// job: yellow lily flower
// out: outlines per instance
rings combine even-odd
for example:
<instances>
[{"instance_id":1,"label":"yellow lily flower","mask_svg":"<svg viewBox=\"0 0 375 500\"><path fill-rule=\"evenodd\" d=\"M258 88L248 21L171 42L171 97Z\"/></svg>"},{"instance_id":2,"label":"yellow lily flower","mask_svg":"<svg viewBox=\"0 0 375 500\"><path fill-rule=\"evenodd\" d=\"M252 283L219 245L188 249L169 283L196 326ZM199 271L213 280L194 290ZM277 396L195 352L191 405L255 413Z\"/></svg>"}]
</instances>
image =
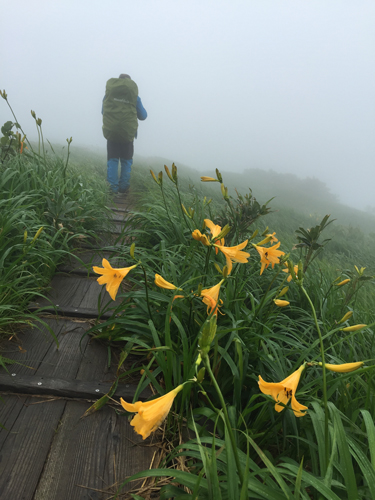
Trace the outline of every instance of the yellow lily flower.
<instances>
[{"instance_id":1,"label":"yellow lily flower","mask_svg":"<svg viewBox=\"0 0 375 500\"><path fill-rule=\"evenodd\" d=\"M212 239L214 239L219 235L222 230L221 226L217 225L215 225L212 221L208 219L204 219L205 226L209 228L212 236ZM225 239L223 238L219 240L219 244L222 245L226 244L225 243ZM218 252L218 248L215 248L216 255Z\"/></svg>"},{"instance_id":2,"label":"yellow lily flower","mask_svg":"<svg viewBox=\"0 0 375 500\"><path fill-rule=\"evenodd\" d=\"M335 365L336 364L325 364L326 369L327 369L334 372L342 373L346 373L354 371L360 368L364 365L364 362L360 361L360 362L347 363ZM323 366L321 362L319 362L319 366Z\"/></svg>"},{"instance_id":3,"label":"yellow lily flower","mask_svg":"<svg viewBox=\"0 0 375 500\"><path fill-rule=\"evenodd\" d=\"M159 274L155 274L155 281L154 281L157 286L164 289L175 290L180 290L182 289L177 287L171 283L167 281L160 275Z\"/></svg>"},{"instance_id":4,"label":"yellow lily flower","mask_svg":"<svg viewBox=\"0 0 375 500\"><path fill-rule=\"evenodd\" d=\"M276 306L281 307L285 307L289 305L290 303L290 302L285 300L275 299L274 302Z\"/></svg>"},{"instance_id":5,"label":"yellow lily flower","mask_svg":"<svg viewBox=\"0 0 375 500\"><path fill-rule=\"evenodd\" d=\"M217 225L215 225L212 221L208 219L204 219L205 226L209 228L212 235L212 238L216 238L218 236L222 229L221 226Z\"/></svg>"},{"instance_id":6,"label":"yellow lily flower","mask_svg":"<svg viewBox=\"0 0 375 500\"><path fill-rule=\"evenodd\" d=\"M306 413L301 410L306 410L309 408L297 402L295 395L301 374L305 367L305 365L301 365L298 369L281 382L277 383L266 383L259 374L259 387L262 393L272 396L276 402L275 409L277 412L281 412L284 407L280 403L286 405L291 397L291 406L296 417L303 417Z\"/></svg>"},{"instance_id":7,"label":"yellow lily flower","mask_svg":"<svg viewBox=\"0 0 375 500\"><path fill-rule=\"evenodd\" d=\"M214 246L218 248L225 256L228 269L228 274L230 274L233 266L233 262L247 263L250 256L250 254L241 250L247 246L248 240L245 240L244 242L236 246L231 247L227 247L216 244Z\"/></svg>"},{"instance_id":8,"label":"yellow lily flower","mask_svg":"<svg viewBox=\"0 0 375 500\"><path fill-rule=\"evenodd\" d=\"M294 272L297 277L298 269L298 265L295 265L293 269L294 269ZM292 280L292 276L290 273L287 279L287 282L290 282ZM288 273L289 271L288 267L287 267L282 271Z\"/></svg>"},{"instance_id":9,"label":"yellow lily flower","mask_svg":"<svg viewBox=\"0 0 375 500\"><path fill-rule=\"evenodd\" d=\"M272 266L274 269L274 265L279 263L279 257L286 253L276 249L280 246L280 242L272 247L267 248L254 245L261 257L261 268L260 275L262 274L265 268L267 269L270 263Z\"/></svg>"},{"instance_id":10,"label":"yellow lily flower","mask_svg":"<svg viewBox=\"0 0 375 500\"><path fill-rule=\"evenodd\" d=\"M222 284L224 280L221 280L218 284L211 288L210 289L206 289L201 291L201 296L203 296L203 301L207 306L207 313L209 314L213 311L214 311L214 315L217 315L218 308L220 307L219 305L219 295L221 284ZM221 304L223 300L220 300Z\"/></svg>"},{"instance_id":11,"label":"yellow lily flower","mask_svg":"<svg viewBox=\"0 0 375 500\"><path fill-rule=\"evenodd\" d=\"M109 294L114 301L117 295L118 289L122 281L126 276L130 270L134 269L138 264L125 268L112 268L110 264L107 260L103 258L102 262L103 268L93 266L94 272L98 274L103 274L97 280L100 285L106 284L106 290Z\"/></svg>"},{"instance_id":12,"label":"yellow lily flower","mask_svg":"<svg viewBox=\"0 0 375 500\"><path fill-rule=\"evenodd\" d=\"M183 383L170 392L156 399L144 403L144 402L139 401L133 404L127 403L121 397L120 400L121 404L126 411L137 413L132 420L131 424L134 428L135 432L141 435L144 440L153 432L157 429L167 416L173 403L175 397L183 389Z\"/></svg>"},{"instance_id":13,"label":"yellow lily flower","mask_svg":"<svg viewBox=\"0 0 375 500\"><path fill-rule=\"evenodd\" d=\"M276 232L271 233L273 234L266 234L267 237L271 237L271 240L269 241L273 242L277 242L278 240L275 236Z\"/></svg>"}]
</instances>

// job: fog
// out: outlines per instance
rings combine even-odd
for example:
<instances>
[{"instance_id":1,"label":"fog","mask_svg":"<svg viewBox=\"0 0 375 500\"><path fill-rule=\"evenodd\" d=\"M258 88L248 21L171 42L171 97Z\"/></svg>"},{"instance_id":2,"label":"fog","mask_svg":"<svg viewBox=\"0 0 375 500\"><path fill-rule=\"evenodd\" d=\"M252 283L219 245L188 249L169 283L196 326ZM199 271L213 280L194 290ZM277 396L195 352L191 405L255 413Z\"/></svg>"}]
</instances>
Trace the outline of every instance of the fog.
<instances>
[{"instance_id":1,"label":"fog","mask_svg":"<svg viewBox=\"0 0 375 500\"><path fill-rule=\"evenodd\" d=\"M362 209L375 205L375 2L371 0L224 0L156 0L99 0L19 0L2 4L0 26L0 88L4 89L21 125L31 139L36 138L35 124L30 113L31 108L43 121L44 136L51 141L62 143L72 135L73 145L84 145L105 151L106 142L102 135L101 105L107 80L127 72L138 85L140 97L148 113L147 121L140 122L135 148L136 155L169 158L212 175L215 168L240 172L245 169L256 168L296 174L301 177L316 177L327 184L343 203ZM0 99L0 124L13 119L4 100Z\"/></svg>"}]
</instances>

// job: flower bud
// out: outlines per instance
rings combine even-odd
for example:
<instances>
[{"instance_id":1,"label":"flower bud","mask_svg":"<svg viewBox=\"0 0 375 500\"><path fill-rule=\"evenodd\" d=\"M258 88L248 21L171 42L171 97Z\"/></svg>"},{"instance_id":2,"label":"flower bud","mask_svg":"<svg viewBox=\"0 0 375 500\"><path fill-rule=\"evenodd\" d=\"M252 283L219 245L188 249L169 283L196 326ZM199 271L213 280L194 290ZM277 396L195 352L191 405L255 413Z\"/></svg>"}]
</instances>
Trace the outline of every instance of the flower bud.
<instances>
[{"instance_id":1,"label":"flower bud","mask_svg":"<svg viewBox=\"0 0 375 500\"><path fill-rule=\"evenodd\" d=\"M216 322L218 316L214 315L204 323L198 342L202 355L207 355L210 349L211 344L215 336L217 327Z\"/></svg>"},{"instance_id":2,"label":"flower bud","mask_svg":"<svg viewBox=\"0 0 375 500\"><path fill-rule=\"evenodd\" d=\"M258 243L257 242L257 246L262 246L270 242L272 238L272 236L268 236L262 240Z\"/></svg>"},{"instance_id":3,"label":"flower bud","mask_svg":"<svg viewBox=\"0 0 375 500\"><path fill-rule=\"evenodd\" d=\"M367 327L367 324L358 324L356 325L355 325L347 327L341 329L341 331L347 332L351 332L359 330L364 328Z\"/></svg>"},{"instance_id":4,"label":"flower bud","mask_svg":"<svg viewBox=\"0 0 375 500\"><path fill-rule=\"evenodd\" d=\"M130 255L134 260L135 245L134 241L131 245L130 250Z\"/></svg>"},{"instance_id":5,"label":"flower bud","mask_svg":"<svg viewBox=\"0 0 375 500\"><path fill-rule=\"evenodd\" d=\"M249 241L250 241L255 238L258 234L258 233L259 232L257 228L253 233L249 239ZM268 228L267 229L268 231Z\"/></svg>"},{"instance_id":6,"label":"flower bud","mask_svg":"<svg viewBox=\"0 0 375 500\"><path fill-rule=\"evenodd\" d=\"M339 324L341 324L345 322L353 315L353 311L348 311L341 319L338 323Z\"/></svg>"},{"instance_id":7,"label":"flower bud","mask_svg":"<svg viewBox=\"0 0 375 500\"><path fill-rule=\"evenodd\" d=\"M365 269L366 269L365 267L361 267L360 269L360 271L356 265L354 266L356 270L358 275L361 277L363 274Z\"/></svg>"},{"instance_id":8,"label":"flower bud","mask_svg":"<svg viewBox=\"0 0 375 500\"><path fill-rule=\"evenodd\" d=\"M36 119L36 115L35 111L31 110L31 114L34 119Z\"/></svg>"},{"instance_id":9,"label":"flower bud","mask_svg":"<svg viewBox=\"0 0 375 500\"><path fill-rule=\"evenodd\" d=\"M41 126L42 122L42 120L43 119L39 118L36 120L36 124L39 126Z\"/></svg>"},{"instance_id":10,"label":"flower bud","mask_svg":"<svg viewBox=\"0 0 375 500\"><path fill-rule=\"evenodd\" d=\"M215 237L215 241L220 240L223 238L230 232L231 228L228 224L226 224L219 234Z\"/></svg>"},{"instance_id":11,"label":"flower bud","mask_svg":"<svg viewBox=\"0 0 375 500\"><path fill-rule=\"evenodd\" d=\"M288 286L287 286L283 288L277 296L278 298L283 296L288 292L289 288Z\"/></svg>"},{"instance_id":12,"label":"flower bud","mask_svg":"<svg viewBox=\"0 0 375 500\"><path fill-rule=\"evenodd\" d=\"M197 375L197 381L198 383L202 383L204 379L205 373L205 369L206 371L205 367L202 367L199 371Z\"/></svg>"},{"instance_id":13,"label":"flower bud","mask_svg":"<svg viewBox=\"0 0 375 500\"><path fill-rule=\"evenodd\" d=\"M27 238L27 234L28 236L27 230L25 230L24 235L24 244L26 244Z\"/></svg>"},{"instance_id":14,"label":"flower bud","mask_svg":"<svg viewBox=\"0 0 375 500\"><path fill-rule=\"evenodd\" d=\"M346 373L354 371L360 368L364 365L364 364L363 360L359 362L349 363L334 365L336 364L325 364L325 368L331 371L337 372L340 373ZM318 362L319 366L323 366L322 362Z\"/></svg>"},{"instance_id":15,"label":"flower bud","mask_svg":"<svg viewBox=\"0 0 375 500\"><path fill-rule=\"evenodd\" d=\"M150 168L150 172L155 182L159 185L159 182L154 173Z\"/></svg>"},{"instance_id":16,"label":"flower bud","mask_svg":"<svg viewBox=\"0 0 375 500\"><path fill-rule=\"evenodd\" d=\"M212 177L202 176L201 177L201 181L204 182L218 182L218 180Z\"/></svg>"},{"instance_id":17,"label":"flower bud","mask_svg":"<svg viewBox=\"0 0 375 500\"><path fill-rule=\"evenodd\" d=\"M350 279L346 279L342 281L339 283L335 285L337 286L342 286L348 283L349 281L350 283Z\"/></svg>"},{"instance_id":18,"label":"flower bud","mask_svg":"<svg viewBox=\"0 0 375 500\"><path fill-rule=\"evenodd\" d=\"M162 185L163 179L163 173L161 170L158 175L159 184Z\"/></svg>"},{"instance_id":19,"label":"flower bud","mask_svg":"<svg viewBox=\"0 0 375 500\"><path fill-rule=\"evenodd\" d=\"M221 184L221 191L223 196L225 200L229 200L228 193L228 189L223 185L225 184Z\"/></svg>"},{"instance_id":20,"label":"flower bud","mask_svg":"<svg viewBox=\"0 0 375 500\"><path fill-rule=\"evenodd\" d=\"M223 273L223 271L220 266L216 263L214 263L214 265L217 271L221 274Z\"/></svg>"},{"instance_id":21,"label":"flower bud","mask_svg":"<svg viewBox=\"0 0 375 500\"><path fill-rule=\"evenodd\" d=\"M183 210L183 211L187 217L191 218L190 214L188 212L183 204L181 204L181 206Z\"/></svg>"},{"instance_id":22,"label":"flower bud","mask_svg":"<svg viewBox=\"0 0 375 500\"><path fill-rule=\"evenodd\" d=\"M44 228L43 226L39 228L32 241L33 244L39 236Z\"/></svg>"},{"instance_id":23,"label":"flower bud","mask_svg":"<svg viewBox=\"0 0 375 500\"><path fill-rule=\"evenodd\" d=\"M285 307L291 304L290 303L290 302L285 300L275 299L274 302L276 306L281 307Z\"/></svg>"},{"instance_id":24,"label":"flower bud","mask_svg":"<svg viewBox=\"0 0 375 500\"><path fill-rule=\"evenodd\" d=\"M303 265L301 259L298 263L298 269L297 276L299 280L302 280L304 276L303 269Z\"/></svg>"},{"instance_id":25,"label":"flower bud","mask_svg":"<svg viewBox=\"0 0 375 500\"><path fill-rule=\"evenodd\" d=\"M172 176L174 181L177 182L177 168L173 162L172 167Z\"/></svg>"},{"instance_id":26,"label":"flower bud","mask_svg":"<svg viewBox=\"0 0 375 500\"><path fill-rule=\"evenodd\" d=\"M165 170L169 178L173 183L174 181L168 167L165 164L164 166Z\"/></svg>"},{"instance_id":27,"label":"flower bud","mask_svg":"<svg viewBox=\"0 0 375 500\"><path fill-rule=\"evenodd\" d=\"M227 278L228 274L228 268L226 264L223 268L223 269L222 273L224 278Z\"/></svg>"},{"instance_id":28,"label":"flower bud","mask_svg":"<svg viewBox=\"0 0 375 500\"><path fill-rule=\"evenodd\" d=\"M268 225L261 235L264 236L266 236L269 230L269 229Z\"/></svg>"},{"instance_id":29,"label":"flower bud","mask_svg":"<svg viewBox=\"0 0 375 500\"><path fill-rule=\"evenodd\" d=\"M216 171L217 179L221 184L222 182L222 177L218 169L216 167Z\"/></svg>"}]
</instances>

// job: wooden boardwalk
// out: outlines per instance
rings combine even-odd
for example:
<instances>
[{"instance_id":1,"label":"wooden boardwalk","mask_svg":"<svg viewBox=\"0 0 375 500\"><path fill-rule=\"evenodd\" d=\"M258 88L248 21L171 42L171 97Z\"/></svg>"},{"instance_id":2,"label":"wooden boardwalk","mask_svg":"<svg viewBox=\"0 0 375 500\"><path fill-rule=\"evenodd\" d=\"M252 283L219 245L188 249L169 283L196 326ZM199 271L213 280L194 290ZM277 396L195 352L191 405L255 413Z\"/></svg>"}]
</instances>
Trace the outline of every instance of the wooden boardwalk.
<instances>
[{"instance_id":1,"label":"wooden boardwalk","mask_svg":"<svg viewBox=\"0 0 375 500\"><path fill-rule=\"evenodd\" d=\"M0 423L5 427L0 430L0 500L104 500L113 497L117 485L134 473L149 468L156 451L149 438L145 441L135 433L126 416L121 415L121 407L106 406L85 418L81 418L95 400L107 393L115 378L116 367L108 367L108 353L106 347L84 335L98 314L98 299L101 289L92 273L80 264L72 262L64 264L63 274L57 274L52 281L48 301L42 300L34 304L33 308L48 307L51 315L42 318L47 325L41 329L29 328L23 331L3 348L2 355L18 361L23 364L8 365L9 375L2 369L0 373ZM80 256L87 264L101 265L101 257L110 255L100 250L85 250ZM127 383L118 386L115 398L118 402L120 395L131 402L136 387ZM121 233L121 222L126 214L117 203L115 232ZM52 329L59 343L59 349L47 328Z\"/></svg>"}]
</instances>

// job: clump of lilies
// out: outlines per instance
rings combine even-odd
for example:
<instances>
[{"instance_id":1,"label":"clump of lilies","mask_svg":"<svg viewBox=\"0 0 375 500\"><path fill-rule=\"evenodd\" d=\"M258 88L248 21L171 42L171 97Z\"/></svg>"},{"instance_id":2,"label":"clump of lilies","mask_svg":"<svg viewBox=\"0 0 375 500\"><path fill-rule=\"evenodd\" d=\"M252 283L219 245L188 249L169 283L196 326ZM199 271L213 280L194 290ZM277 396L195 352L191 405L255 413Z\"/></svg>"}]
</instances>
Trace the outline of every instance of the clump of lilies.
<instances>
[{"instance_id":1,"label":"clump of lilies","mask_svg":"<svg viewBox=\"0 0 375 500\"><path fill-rule=\"evenodd\" d=\"M212 385L215 389L222 407L218 414L222 414L228 426L229 438L232 443L235 460L239 461L234 437L230 424L225 401L210 364L210 350L217 340L216 333L218 314L223 306L223 301L220 296L234 265L248 263L251 254L246 249L250 240L257 236L257 231L248 239L236 245L228 246L226 239L231 229L228 224L222 227L206 217L200 230L190 228L192 238L207 248L205 268L203 274L205 280L208 275L207 271L214 250L214 260L222 254L225 258L225 264L222 268L214 261L215 268L222 274L223 279L211 286L200 283L196 291L186 292L187 282L177 285L167 280L160 274L154 273L154 284L159 288L173 292L172 302L177 299L186 299L195 300L199 298L206 307L207 317L200 326L200 331L197 337L197 349L195 365L195 377L177 386L158 398L146 402L138 401L129 403L120 398L121 405L127 412L136 414L130 422L136 432L146 439L158 428L168 415L175 399L187 383L196 382L203 392L201 384L206 373L210 377ZM263 239L259 243L250 243L260 257L260 275L270 267L274 269L275 265L283 264L284 269L279 269L287 274L284 281L295 283L299 286L311 305L320 342L322 361L305 362L279 382L268 382L258 375L258 385L261 392L273 399L275 412L281 413L289 404L296 418L302 417L307 414L308 407L298 401L296 395L300 381L306 369L311 367L323 370L324 406L327 411L326 370L338 373L348 373L359 369L364 365L362 361L350 363L334 364L326 363L324 357L323 338L320 331L314 307L303 286L304 273L301 263L294 265L280 248L281 244L275 233L268 232L268 228L262 233ZM130 272L140 265L144 271L147 298L148 281L145 270L140 262L128 267L120 268L113 268L107 259L102 259L102 267L94 266L92 270L101 275L97 280L100 285L104 285L112 300L115 300L121 284ZM352 314L348 311L339 322L339 329L345 332L352 332L367 327L363 324L346 326ZM279 308L287 307L291 303L285 298L289 285L273 295L272 303ZM220 173L216 170L217 177L202 177L202 182L220 182L224 199L228 199L227 189L224 185ZM168 178L177 186L177 168L173 164L172 173L165 167ZM187 211L181 202L183 213L194 222L194 210ZM151 170L152 176L157 184L162 187L162 171L157 178ZM345 279L338 283L336 287L342 287L351 280ZM325 425L326 440L328 435L328 410ZM134 243L129 251L134 260Z\"/></svg>"}]
</instances>

